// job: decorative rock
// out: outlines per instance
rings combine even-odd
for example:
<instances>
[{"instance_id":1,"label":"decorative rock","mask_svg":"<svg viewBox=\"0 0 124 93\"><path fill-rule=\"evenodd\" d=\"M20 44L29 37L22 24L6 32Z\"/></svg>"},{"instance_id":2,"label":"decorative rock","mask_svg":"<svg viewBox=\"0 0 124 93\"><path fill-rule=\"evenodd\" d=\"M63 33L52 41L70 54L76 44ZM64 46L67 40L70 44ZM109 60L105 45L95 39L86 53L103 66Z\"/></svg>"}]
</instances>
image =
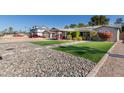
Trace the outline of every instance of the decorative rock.
<instances>
[{"instance_id":1,"label":"decorative rock","mask_svg":"<svg viewBox=\"0 0 124 93\"><path fill-rule=\"evenodd\" d=\"M77 57L70 54L54 50L44 47L37 46L29 43L14 43L12 44L6 44L0 45L0 54L4 55L4 59L3 60L1 56L0 69L0 76L19 76L23 77L27 76L29 77L44 76L51 77L49 76L59 77L66 76L70 77L75 76L79 77L80 76L86 76L92 69L95 65L95 63L90 61L83 58ZM5 48L13 47L15 49L10 51L14 53L15 54L8 55L3 54L7 52L5 49ZM24 47L25 46L27 47Z\"/></svg>"}]
</instances>

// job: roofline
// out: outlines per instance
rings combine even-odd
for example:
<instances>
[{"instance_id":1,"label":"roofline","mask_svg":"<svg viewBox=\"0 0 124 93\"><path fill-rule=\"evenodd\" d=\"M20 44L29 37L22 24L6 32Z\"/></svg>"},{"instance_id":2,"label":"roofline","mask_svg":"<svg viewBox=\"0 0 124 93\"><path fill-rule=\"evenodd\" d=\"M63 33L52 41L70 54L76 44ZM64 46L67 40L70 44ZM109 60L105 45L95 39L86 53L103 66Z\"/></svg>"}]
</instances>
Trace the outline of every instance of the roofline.
<instances>
[{"instance_id":1,"label":"roofline","mask_svg":"<svg viewBox=\"0 0 124 93\"><path fill-rule=\"evenodd\" d=\"M101 27L108 27L113 28L120 29L120 27L116 27L107 25L102 25L104 26L101 26L95 29L97 29Z\"/></svg>"}]
</instances>

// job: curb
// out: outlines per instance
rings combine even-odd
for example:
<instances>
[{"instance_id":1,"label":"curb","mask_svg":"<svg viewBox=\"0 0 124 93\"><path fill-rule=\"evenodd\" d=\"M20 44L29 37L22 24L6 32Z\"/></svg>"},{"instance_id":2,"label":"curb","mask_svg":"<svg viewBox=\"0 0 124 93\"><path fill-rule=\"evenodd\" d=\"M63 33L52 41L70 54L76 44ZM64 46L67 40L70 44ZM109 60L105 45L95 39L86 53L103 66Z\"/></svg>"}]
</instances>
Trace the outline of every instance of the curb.
<instances>
[{"instance_id":1,"label":"curb","mask_svg":"<svg viewBox=\"0 0 124 93\"><path fill-rule=\"evenodd\" d=\"M98 63L89 73L86 77L95 77L99 70L103 65L106 61L107 57L108 59L109 53L111 53L113 49L114 49L116 45L119 45L117 44L121 42L119 41L115 43L109 50Z\"/></svg>"}]
</instances>

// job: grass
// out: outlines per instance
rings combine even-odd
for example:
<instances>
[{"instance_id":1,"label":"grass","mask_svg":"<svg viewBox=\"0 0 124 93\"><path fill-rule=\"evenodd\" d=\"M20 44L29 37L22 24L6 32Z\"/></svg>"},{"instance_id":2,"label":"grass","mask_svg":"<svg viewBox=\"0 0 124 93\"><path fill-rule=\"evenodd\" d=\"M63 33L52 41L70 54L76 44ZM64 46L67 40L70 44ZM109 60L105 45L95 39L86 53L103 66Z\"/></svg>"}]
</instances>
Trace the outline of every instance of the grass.
<instances>
[{"instance_id":1,"label":"grass","mask_svg":"<svg viewBox=\"0 0 124 93\"><path fill-rule=\"evenodd\" d=\"M30 43L37 44L43 46L56 44L59 44L71 42L72 41L62 40L49 40L47 41L38 41L32 42Z\"/></svg>"},{"instance_id":2,"label":"grass","mask_svg":"<svg viewBox=\"0 0 124 93\"><path fill-rule=\"evenodd\" d=\"M87 43L82 43L70 46L61 47L53 48L53 49L66 52L74 55L77 56L83 57L97 63L98 61L99 63L99 61L112 46L114 44L111 42L85 42Z\"/></svg>"}]
</instances>

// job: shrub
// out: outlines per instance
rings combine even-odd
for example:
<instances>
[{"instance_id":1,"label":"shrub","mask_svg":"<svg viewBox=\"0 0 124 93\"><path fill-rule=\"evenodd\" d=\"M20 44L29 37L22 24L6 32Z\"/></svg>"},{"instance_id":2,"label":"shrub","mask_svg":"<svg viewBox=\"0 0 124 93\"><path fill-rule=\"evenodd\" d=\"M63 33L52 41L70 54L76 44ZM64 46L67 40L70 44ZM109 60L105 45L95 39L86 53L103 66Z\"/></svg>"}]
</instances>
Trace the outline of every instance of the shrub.
<instances>
[{"instance_id":1,"label":"shrub","mask_svg":"<svg viewBox=\"0 0 124 93\"><path fill-rule=\"evenodd\" d=\"M70 40L72 40L72 35L67 35L67 39Z\"/></svg>"},{"instance_id":2,"label":"shrub","mask_svg":"<svg viewBox=\"0 0 124 93\"><path fill-rule=\"evenodd\" d=\"M76 31L76 38L80 37L80 31Z\"/></svg>"},{"instance_id":3,"label":"shrub","mask_svg":"<svg viewBox=\"0 0 124 93\"><path fill-rule=\"evenodd\" d=\"M73 38L77 38L77 40L80 35L80 31L74 31L71 33L72 37Z\"/></svg>"},{"instance_id":4,"label":"shrub","mask_svg":"<svg viewBox=\"0 0 124 93\"><path fill-rule=\"evenodd\" d=\"M97 31L91 31L90 34L91 40L96 41L100 40L99 39L99 37Z\"/></svg>"},{"instance_id":5,"label":"shrub","mask_svg":"<svg viewBox=\"0 0 124 93\"><path fill-rule=\"evenodd\" d=\"M98 32L99 37L104 40L107 40L111 38L113 34L111 33L113 32Z\"/></svg>"},{"instance_id":6,"label":"shrub","mask_svg":"<svg viewBox=\"0 0 124 93\"><path fill-rule=\"evenodd\" d=\"M84 36L82 36L82 40L86 40L86 37Z\"/></svg>"},{"instance_id":7,"label":"shrub","mask_svg":"<svg viewBox=\"0 0 124 93\"><path fill-rule=\"evenodd\" d=\"M67 33L67 38L70 40L81 40L80 35L80 31L72 31Z\"/></svg>"},{"instance_id":8,"label":"shrub","mask_svg":"<svg viewBox=\"0 0 124 93\"><path fill-rule=\"evenodd\" d=\"M73 39L74 38L76 37L76 32L72 32L71 34Z\"/></svg>"},{"instance_id":9,"label":"shrub","mask_svg":"<svg viewBox=\"0 0 124 93\"><path fill-rule=\"evenodd\" d=\"M97 36L97 31L91 31L90 34L91 37Z\"/></svg>"},{"instance_id":10,"label":"shrub","mask_svg":"<svg viewBox=\"0 0 124 93\"><path fill-rule=\"evenodd\" d=\"M82 37L80 36L76 39L80 41L82 40Z\"/></svg>"},{"instance_id":11,"label":"shrub","mask_svg":"<svg viewBox=\"0 0 124 93\"><path fill-rule=\"evenodd\" d=\"M76 36L75 38L74 36L73 40L77 40Z\"/></svg>"}]
</instances>

